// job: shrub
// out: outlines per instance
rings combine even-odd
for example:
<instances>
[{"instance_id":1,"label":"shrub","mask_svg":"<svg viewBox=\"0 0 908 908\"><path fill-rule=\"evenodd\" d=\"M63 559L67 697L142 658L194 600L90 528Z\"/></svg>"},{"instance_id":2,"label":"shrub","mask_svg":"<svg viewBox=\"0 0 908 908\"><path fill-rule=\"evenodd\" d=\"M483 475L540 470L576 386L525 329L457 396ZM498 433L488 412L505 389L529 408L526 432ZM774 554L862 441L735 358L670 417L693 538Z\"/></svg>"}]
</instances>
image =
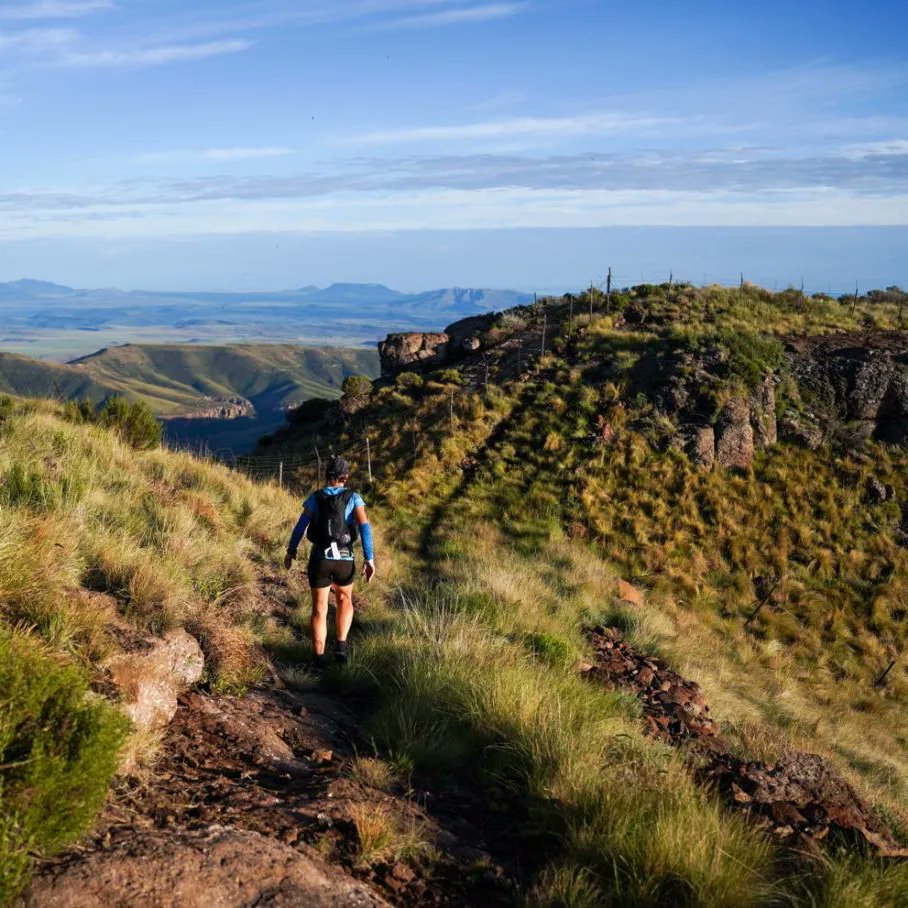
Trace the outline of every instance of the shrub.
<instances>
[{"instance_id":1,"label":"shrub","mask_svg":"<svg viewBox=\"0 0 908 908\"><path fill-rule=\"evenodd\" d=\"M128 725L126 718L103 700L90 698L86 676L77 668L61 663L30 635L0 626L0 773L0 903L6 904L26 882L31 854L50 855L82 834L91 822L104 799Z\"/></svg>"},{"instance_id":2,"label":"shrub","mask_svg":"<svg viewBox=\"0 0 908 908\"><path fill-rule=\"evenodd\" d=\"M104 427L114 429L129 444L136 449L143 450L159 447L163 436L163 428L149 405L143 401L130 401L121 396L113 396L106 401L97 412L97 422Z\"/></svg>"},{"instance_id":3,"label":"shrub","mask_svg":"<svg viewBox=\"0 0 908 908\"><path fill-rule=\"evenodd\" d=\"M368 377L357 374L346 376L342 386L343 396L349 398L366 398L372 393L373 387L372 381Z\"/></svg>"},{"instance_id":4,"label":"shrub","mask_svg":"<svg viewBox=\"0 0 908 908\"><path fill-rule=\"evenodd\" d=\"M398 388L405 391L418 389L423 387L424 383L423 377L414 372L403 372L396 378L396 384Z\"/></svg>"}]
</instances>

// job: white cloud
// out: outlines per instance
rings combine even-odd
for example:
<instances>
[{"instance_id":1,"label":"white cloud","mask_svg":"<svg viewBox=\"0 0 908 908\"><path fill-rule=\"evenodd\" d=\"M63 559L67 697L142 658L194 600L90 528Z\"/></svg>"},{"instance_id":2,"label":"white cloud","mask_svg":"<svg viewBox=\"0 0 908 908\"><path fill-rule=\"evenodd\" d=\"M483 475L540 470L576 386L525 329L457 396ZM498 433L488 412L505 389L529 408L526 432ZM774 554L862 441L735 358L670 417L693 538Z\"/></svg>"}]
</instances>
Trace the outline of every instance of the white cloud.
<instances>
[{"instance_id":1,"label":"white cloud","mask_svg":"<svg viewBox=\"0 0 908 908\"><path fill-rule=\"evenodd\" d=\"M522 3L496 3L469 7L448 9L435 12L402 17L378 24L376 28L391 29L430 28L484 22L511 17L517 13L527 5Z\"/></svg>"},{"instance_id":2,"label":"white cloud","mask_svg":"<svg viewBox=\"0 0 908 908\"><path fill-rule=\"evenodd\" d=\"M353 141L366 144L387 144L444 141L496 139L531 136L545 137L550 136L561 137L584 134L626 132L676 124L679 120L675 118L644 116L617 112L588 114L571 117L540 118L536 117L508 118L504 120L456 125L404 128L376 131L353 137Z\"/></svg>"},{"instance_id":3,"label":"white cloud","mask_svg":"<svg viewBox=\"0 0 908 908\"><path fill-rule=\"evenodd\" d=\"M96 67L127 68L152 66L178 62L197 61L219 56L241 52L252 46L252 42L240 39L227 40L192 44L172 44L126 50L104 50L66 54L58 61L59 65L86 68Z\"/></svg>"},{"instance_id":4,"label":"white cloud","mask_svg":"<svg viewBox=\"0 0 908 908\"><path fill-rule=\"evenodd\" d=\"M78 18L102 11L114 8L115 4L110 0L40 0L34 3L0 9L0 18L10 20L31 20L61 18Z\"/></svg>"},{"instance_id":5,"label":"white cloud","mask_svg":"<svg viewBox=\"0 0 908 908\"><path fill-rule=\"evenodd\" d=\"M893 139L852 145L847 148L845 152L846 156L853 159L862 159L868 157L887 155L908 155L908 140L902 139Z\"/></svg>"},{"instance_id":6,"label":"white cloud","mask_svg":"<svg viewBox=\"0 0 908 908\"><path fill-rule=\"evenodd\" d=\"M145 163L193 163L216 162L235 162L251 160L262 160L290 156L296 154L295 150L287 147L279 146L267 146L265 147L246 147L216 148L197 150L178 150L148 153L140 156L139 161Z\"/></svg>"},{"instance_id":7,"label":"white cloud","mask_svg":"<svg viewBox=\"0 0 908 908\"><path fill-rule=\"evenodd\" d=\"M76 32L66 29L41 29L37 28L9 33L0 32L0 50L10 50L25 53L42 53L50 51L57 51L73 43L78 37Z\"/></svg>"}]
</instances>

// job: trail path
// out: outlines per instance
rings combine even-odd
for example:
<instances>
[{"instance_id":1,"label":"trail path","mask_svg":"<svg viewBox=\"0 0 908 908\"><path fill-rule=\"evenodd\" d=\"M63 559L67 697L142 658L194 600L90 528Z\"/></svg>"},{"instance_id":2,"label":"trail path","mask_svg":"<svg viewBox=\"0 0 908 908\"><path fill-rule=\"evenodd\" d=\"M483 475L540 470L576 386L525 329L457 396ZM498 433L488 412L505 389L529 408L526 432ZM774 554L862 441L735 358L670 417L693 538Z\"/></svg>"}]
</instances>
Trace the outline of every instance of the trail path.
<instances>
[{"instance_id":1,"label":"trail path","mask_svg":"<svg viewBox=\"0 0 908 908\"><path fill-rule=\"evenodd\" d=\"M385 792L358 781L352 770L357 752L369 753L354 712L324 689L288 690L278 684L255 689L240 697L202 691L186 692L162 742L159 758L145 782L125 781L111 796L92 835L57 860L43 864L20 904L29 908L78 908L98 905L233 908L259 906L502 905L515 903L510 875L489 855L481 826L483 810L466 792L393 789ZM411 842L406 856L395 856L392 848L362 861L362 836L357 823L388 822ZM276 615L289 616L290 600L281 575L262 581Z\"/></svg>"}]
</instances>

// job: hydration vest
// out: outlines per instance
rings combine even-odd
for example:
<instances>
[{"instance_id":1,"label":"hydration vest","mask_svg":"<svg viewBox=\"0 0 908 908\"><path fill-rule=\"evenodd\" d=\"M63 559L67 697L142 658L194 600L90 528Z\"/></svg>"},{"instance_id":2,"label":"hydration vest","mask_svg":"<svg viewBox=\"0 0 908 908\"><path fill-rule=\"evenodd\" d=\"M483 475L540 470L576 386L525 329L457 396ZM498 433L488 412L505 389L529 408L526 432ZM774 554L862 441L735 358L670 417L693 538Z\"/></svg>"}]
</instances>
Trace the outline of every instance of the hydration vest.
<instances>
[{"instance_id":1,"label":"hydration vest","mask_svg":"<svg viewBox=\"0 0 908 908\"><path fill-rule=\"evenodd\" d=\"M307 539L320 549L326 549L334 542L342 553L349 553L352 545L358 537L358 527L355 521L352 525L347 523L346 512L350 501L355 494L353 490L346 489L338 494L330 494L325 490L318 492L316 496L318 511L307 528Z\"/></svg>"}]
</instances>

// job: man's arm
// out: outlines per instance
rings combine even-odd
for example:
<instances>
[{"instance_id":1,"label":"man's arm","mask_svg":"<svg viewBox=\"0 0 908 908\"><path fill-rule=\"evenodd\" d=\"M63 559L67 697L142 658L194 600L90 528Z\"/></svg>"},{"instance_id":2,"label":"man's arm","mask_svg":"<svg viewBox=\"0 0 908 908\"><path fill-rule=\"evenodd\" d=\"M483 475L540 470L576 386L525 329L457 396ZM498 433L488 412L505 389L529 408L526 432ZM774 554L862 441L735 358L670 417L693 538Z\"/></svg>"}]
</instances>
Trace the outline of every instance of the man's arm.
<instances>
[{"instance_id":1,"label":"man's arm","mask_svg":"<svg viewBox=\"0 0 908 908\"><path fill-rule=\"evenodd\" d=\"M374 549L374 544L372 528L369 522L364 505L359 505L354 508L354 514L359 527L365 561L363 569L363 575L369 584L375 576Z\"/></svg>"}]
</instances>

